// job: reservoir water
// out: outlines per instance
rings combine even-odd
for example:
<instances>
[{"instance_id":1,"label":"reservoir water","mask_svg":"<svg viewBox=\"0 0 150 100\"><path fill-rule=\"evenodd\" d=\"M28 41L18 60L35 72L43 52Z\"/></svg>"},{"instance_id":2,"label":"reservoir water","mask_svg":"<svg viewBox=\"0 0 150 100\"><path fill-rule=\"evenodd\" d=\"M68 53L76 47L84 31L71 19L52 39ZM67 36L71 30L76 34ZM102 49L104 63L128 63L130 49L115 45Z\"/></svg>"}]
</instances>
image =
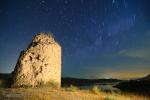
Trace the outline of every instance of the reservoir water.
<instances>
[{"instance_id":1,"label":"reservoir water","mask_svg":"<svg viewBox=\"0 0 150 100\"><path fill-rule=\"evenodd\" d=\"M111 84L99 84L95 86L98 86L100 90L108 92L117 92L121 91L117 88L113 87L115 85ZM82 89L91 89L96 85L87 85L85 86L78 86Z\"/></svg>"}]
</instances>

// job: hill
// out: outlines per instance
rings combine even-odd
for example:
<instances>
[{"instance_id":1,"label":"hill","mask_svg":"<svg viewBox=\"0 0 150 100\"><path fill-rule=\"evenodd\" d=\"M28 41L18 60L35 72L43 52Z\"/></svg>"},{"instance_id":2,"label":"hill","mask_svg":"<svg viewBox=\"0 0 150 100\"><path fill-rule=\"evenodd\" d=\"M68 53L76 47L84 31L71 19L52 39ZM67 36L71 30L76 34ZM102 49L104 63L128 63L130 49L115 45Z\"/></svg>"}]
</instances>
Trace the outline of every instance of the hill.
<instances>
[{"instance_id":1,"label":"hill","mask_svg":"<svg viewBox=\"0 0 150 100\"><path fill-rule=\"evenodd\" d=\"M77 78L65 77L67 78L62 78L62 86L68 86L73 85L78 86L91 85L99 85L102 84L100 85L105 84L109 84L113 83L122 82L122 80L114 79L85 79Z\"/></svg>"},{"instance_id":2,"label":"hill","mask_svg":"<svg viewBox=\"0 0 150 100\"><path fill-rule=\"evenodd\" d=\"M139 79L140 80L149 80L150 82L150 74L144 77Z\"/></svg>"},{"instance_id":3,"label":"hill","mask_svg":"<svg viewBox=\"0 0 150 100\"><path fill-rule=\"evenodd\" d=\"M122 91L138 93L143 94L150 95L150 75L149 75L145 76L145 77L133 80L132 80L121 82L114 87L121 89L120 90Z\"/></svg>"}]
</instances>

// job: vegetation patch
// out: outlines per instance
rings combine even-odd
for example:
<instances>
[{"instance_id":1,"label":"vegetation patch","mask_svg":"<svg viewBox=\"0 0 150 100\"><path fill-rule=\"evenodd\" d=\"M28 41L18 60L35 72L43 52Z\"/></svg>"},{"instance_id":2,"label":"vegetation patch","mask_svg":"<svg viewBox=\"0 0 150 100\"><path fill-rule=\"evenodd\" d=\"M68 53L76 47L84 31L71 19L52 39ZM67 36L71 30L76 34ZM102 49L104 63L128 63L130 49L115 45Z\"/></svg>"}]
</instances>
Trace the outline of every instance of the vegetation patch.
<instances>
[{"instance_id":1,"label":"vegetation patch","mask_svg":"<svg viewBox=\"0 0 150 100\"><path fill-rule=\"evenodd\" d=\"M71 86L65 89L68 91L70 91L74 92L78 90L79 90L79 88L73 85L69 85Z\"/></svg>"},{"instance_id":2,"label":"vegetation patch","mask_svg":"<svg viewBox=\"0 0 150 100\"><path fill-rule=\"evenodd\" d=\"M103 99L106 100L117 100L115 97L111 96L107 96Z\"/></svg>"},{"instance_id":3,"label":"vegetation patch","mask_svg":"<svg viewBox=\"0 0 150 100\"><path fill-rule=\"evenodd\" d=\"M99 86L98 85L94 85L92 89L91 88L91 92L97 94L101 92L101 90Z\"/></svg>"},{"instance_id":4,"label":"vegetation patch","mask_svg":"<svg viewBox=\"0 0 150 100\"><path fill-rule=\"evenodd\" d=\"M35 87L41 87L39 88L45 87L58 88L60 87L58 83L53 81L49 81L45 83L42 81L38 82L38 85Z\"/></svg>"},{"instance_id":5,"label":"vegetation patch","mask_svg":"<svg viewBox=\"0 0 150 100\"><path fill-rule=\"evenodd\" d=\"M30 84L23 85L25 84L18 86L20 88L32 88L32 85Z\"/></svg>"}]
</instances>

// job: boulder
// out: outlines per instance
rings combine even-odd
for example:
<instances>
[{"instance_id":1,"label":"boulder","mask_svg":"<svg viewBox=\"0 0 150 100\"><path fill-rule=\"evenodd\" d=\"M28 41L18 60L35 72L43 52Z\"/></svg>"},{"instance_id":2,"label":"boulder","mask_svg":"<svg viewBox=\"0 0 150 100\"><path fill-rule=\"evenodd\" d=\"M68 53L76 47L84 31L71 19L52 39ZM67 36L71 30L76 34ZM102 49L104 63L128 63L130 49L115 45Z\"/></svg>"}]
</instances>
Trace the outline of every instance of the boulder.
<instances>
[{"instance_id":1,"label":"boulder","mask_svg":"<svg viewBox=\"0 0 150 100\"><path fill-rule=\"evenodd\" d=\"M18 87L29 86L34 87L48 85L54 85L58 87L60 87L61 83L61 47L54 39L52 35L44 33L38 33L33 39L31 43L29 44L28 48L20 53L20 56L18 60L14 70L12 74L12 79L13 81L11 87Z\"/></svg>"}]
</instances>

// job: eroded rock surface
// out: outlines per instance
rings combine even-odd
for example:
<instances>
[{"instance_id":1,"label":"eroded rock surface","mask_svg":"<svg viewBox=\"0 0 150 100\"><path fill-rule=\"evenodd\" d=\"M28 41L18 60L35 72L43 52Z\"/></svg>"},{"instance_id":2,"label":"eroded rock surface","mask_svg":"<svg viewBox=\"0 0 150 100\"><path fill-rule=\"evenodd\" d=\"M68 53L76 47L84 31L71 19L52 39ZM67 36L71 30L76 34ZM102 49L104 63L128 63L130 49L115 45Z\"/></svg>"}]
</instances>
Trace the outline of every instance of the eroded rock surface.
<instances>
[{"instance_id":1,"label":"eroded rock surface","mask_svg":"<svg viewBox=\"0 0 150 100\"><path fill-rule=\"evenodd\" d=\"M61 83L61 48L59 44L55 41L52 35L48 35L44 33L38 33L33 39L31 43L26 50L22 51L19 58L12 76L13 76L13 80L12 87L19 87L24 85L27 86L29 85L34 87L35 86L46 84L57 84L59 87Z\"/></svg>"}]
</instances>

